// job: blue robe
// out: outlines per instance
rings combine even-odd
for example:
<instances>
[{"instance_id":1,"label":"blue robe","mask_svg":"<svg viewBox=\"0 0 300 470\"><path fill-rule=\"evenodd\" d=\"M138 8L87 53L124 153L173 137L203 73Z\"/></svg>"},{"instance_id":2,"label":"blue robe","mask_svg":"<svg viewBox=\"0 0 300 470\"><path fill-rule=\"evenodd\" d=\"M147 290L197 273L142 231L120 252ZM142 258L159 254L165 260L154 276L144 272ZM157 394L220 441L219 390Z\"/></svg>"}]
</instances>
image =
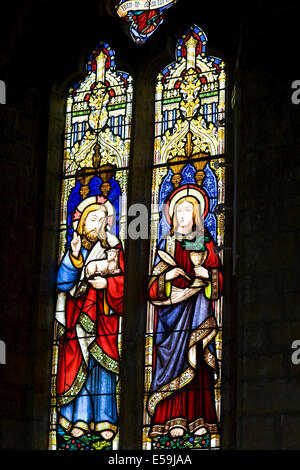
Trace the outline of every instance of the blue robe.
<instances>
[{"instance_id":1,"label":"blue robe","mask_svg":"<svg viewBox=\"0 0 300 470\"><path fill-rule=\"evenodd\" d=\"M117 416L116 391L116 374L106 369L99 364L91 354L89 355L86 380L79 393L67 404L61 406L59 422L68 432L75 426L87 432L92 431L100 431L110 430L116 433L118 417ZM77 268L73 266L69 250L64 257L59 268L57 279L57 286L60 291L64 292L68 292L77 285L81 274L82 268ZM81 254L84 262L90 253L86 248L82 247ZM114 313L110 308L110 314Z\"/></svg>"}]
</instances>

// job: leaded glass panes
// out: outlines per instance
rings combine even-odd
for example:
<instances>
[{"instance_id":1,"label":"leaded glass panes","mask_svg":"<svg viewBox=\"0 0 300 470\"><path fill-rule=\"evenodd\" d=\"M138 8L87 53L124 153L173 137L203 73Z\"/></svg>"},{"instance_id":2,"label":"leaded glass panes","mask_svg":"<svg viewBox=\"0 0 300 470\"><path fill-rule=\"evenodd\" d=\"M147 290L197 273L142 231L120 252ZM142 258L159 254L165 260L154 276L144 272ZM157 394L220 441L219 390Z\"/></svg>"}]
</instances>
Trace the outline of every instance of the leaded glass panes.
<instances>
[{"instance_id":1,"label":"leaded glass panes","mask_svg":"<svg viewBox=\"0 0 300 470\"><path fill-rule=\"evenodd\" d=\"M66 104L65 139L62 175L57 286L57 304L55 316L51 392L50 449L76 450L118 449L119 436L118 421L120 401L119 364L121 349L121 322L123 310L125 224L132 106L132 77L116 69L115 54L108 44L102 42L92 52L88 60L85 78L71 87Z\"/></svg>"},{"instance_id":2,"label":"leaded glass panes","mask_svg":"<svg viewBox=\"0 0 300 470\"><path fill-rule=\"evenodd\" d=\"M116 0L116 11L119 17L120 17L129 23L129 32L131 37L136 43L141 45L145 43L150 36L154 33L159 26L164 20L165 10L173 6L178 1L176 0Z\"/></svg>"},{"instance_id":3,"label":"leaded glass panes","mask_svg":"<svg viewBox=\"0 0 300 470\"><path fill-rule=\"evenodd\" d=\"M225 65L223 61L206 53L207 37L199 27L193 24L177 43L175 61L161 71L156 80L154 159L152 178L152 203L147 322L146 328L144 424L143 433L143 449L194 448L198 449L219 448L220 442L222 315L222 252L217 248L224 243L224 213L218 209L224 202L225 173L224 169L225 119Z\"/></svg>"}]
</instances>

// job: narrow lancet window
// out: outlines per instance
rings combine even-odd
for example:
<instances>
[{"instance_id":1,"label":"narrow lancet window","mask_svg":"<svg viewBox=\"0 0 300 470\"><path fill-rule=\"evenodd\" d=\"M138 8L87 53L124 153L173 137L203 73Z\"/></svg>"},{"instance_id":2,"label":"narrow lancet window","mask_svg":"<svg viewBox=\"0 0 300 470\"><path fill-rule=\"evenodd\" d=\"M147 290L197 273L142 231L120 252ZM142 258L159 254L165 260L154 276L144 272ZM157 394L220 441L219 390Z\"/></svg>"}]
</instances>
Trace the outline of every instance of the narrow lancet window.
<instances>
[{"instance_id":1,"label":"narrow lancet window","mask_svg":"<svg viewBox=\"0 0 300 470\"><path fill-rule=\"evenodd\" d=\"M194 24L176 44L176 61L165 67L157 77L155 101L155 133L152 181L152 206L147 318L145 346L145 389L143 443L143 449L174 449L179 448L200 449L219 448L220 442L222 319L222 252L218 248L224 243L224 213L217 209L224 203L225 173L224 169L225 119L225 65L223 61L206 53L207 38L204 32Z\"/></svg>"},{"instance_id":2,"label":"narrow lancet window","mask_svg":"<svg viewBox=\"0 0 300 470\"><path fill-rule=\"evenodd\" d=\"M108 44L102 43L93 50L88 60L85 78L70 88L66 103L65 143L62 174L57 286L57 303L55 315L52 370L50 432L49 448L63 450L88 450L117 449L119 440L119 410L120 402L119 361L121 350L121 325L123 310L124 272L124 242L126 234L126 207L132 104L132 78L127 74L116 69L115 54Z\"/></svg>"}]
</instances>

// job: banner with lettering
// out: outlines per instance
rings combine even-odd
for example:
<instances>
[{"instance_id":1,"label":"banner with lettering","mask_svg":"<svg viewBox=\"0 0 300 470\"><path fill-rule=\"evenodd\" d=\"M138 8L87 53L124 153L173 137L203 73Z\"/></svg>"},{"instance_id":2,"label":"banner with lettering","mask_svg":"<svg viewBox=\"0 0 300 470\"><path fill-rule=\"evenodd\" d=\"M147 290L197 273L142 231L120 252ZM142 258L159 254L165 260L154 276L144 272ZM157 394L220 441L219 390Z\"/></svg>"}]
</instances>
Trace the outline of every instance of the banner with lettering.
<instances>
[{"instance_id":1,"label":"banner with lettering","mask_svg":"<svg viewBox=\"0 0 300 470\"><path fill-rule=\"evenodd\" d=\"M116 3L116 12L119 17L125 20L129 23L129 33L132 39L138 44L143 45L147 40L164 20L164 10L173 6L178 0L118 0Z\"/></svg>"}]
</instances>

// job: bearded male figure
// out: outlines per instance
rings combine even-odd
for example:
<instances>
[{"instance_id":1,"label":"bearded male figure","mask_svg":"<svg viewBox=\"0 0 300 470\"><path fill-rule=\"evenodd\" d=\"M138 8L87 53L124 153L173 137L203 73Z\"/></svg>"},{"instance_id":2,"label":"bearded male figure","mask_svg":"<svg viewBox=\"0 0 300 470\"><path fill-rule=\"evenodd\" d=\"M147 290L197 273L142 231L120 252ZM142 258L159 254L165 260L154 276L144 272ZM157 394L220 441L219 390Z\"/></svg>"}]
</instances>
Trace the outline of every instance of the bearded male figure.
<instances>
[{"instance_id":1,"label":"bearded male figure","mask_svg":"<svg viewBox=\"0 0 300 470\"><path fill-rule=\"evenodd\" d=\"M75 438L89 432L99 433L104 440L112 440L118 429L116 390L119 367L118 337L119 329L119 319L123 311L124 273L124 262L122 246L118 238L107 230L108 211L105 204L92 203L83 210L76 230L74 230L70 248L66 253L59 267L57 287L59 291L58 306L56 316L59 326L59 351L57 381L57 403L60 408L59 415L59 424ZM97 261L108 258L109 249L118 253L118 269L105 276L96 271Z\"/></svg>"}]
</instances>

